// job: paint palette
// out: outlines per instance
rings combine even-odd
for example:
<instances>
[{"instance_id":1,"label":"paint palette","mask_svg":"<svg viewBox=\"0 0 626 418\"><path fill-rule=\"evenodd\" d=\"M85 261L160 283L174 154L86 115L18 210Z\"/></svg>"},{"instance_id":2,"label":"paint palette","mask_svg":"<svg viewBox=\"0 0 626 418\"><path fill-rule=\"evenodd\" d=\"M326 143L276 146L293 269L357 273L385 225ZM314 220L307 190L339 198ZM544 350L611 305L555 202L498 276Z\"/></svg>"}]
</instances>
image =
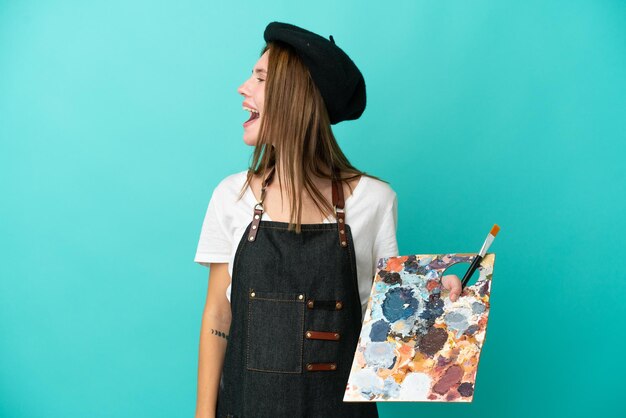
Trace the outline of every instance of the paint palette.
<instances>
[{"instance_id":1,"label":"paint palette","mask_svg":"<svg viewBox=\"0 0 626 418\"><path fill-rule=\"evenodd\" d=\"M495 253L486 253L478 268L479 278L473 286L466 286L457 302L451 302L441 280L445 270L456 263L471 263L478 254L426 254L380 258L378 264L343 401L397 401L472 402L480 353L484 343L490 303L489 303Z\"/></svg>"}]
</instances>

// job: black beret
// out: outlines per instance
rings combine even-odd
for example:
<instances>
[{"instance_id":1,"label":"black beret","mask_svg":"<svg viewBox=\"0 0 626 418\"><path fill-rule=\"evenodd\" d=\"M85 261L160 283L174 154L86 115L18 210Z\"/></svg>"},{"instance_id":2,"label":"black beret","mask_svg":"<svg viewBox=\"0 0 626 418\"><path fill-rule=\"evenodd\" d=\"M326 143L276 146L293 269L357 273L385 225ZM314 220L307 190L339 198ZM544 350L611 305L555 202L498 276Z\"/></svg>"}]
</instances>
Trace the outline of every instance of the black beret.
<instances>
[{"instance_id":1,"label":"black beret","mask_svg":"<svg viewBox=\"0 0 626 418\"><path fill-rule=\"evenodd\" d=\"M312 32L291 24L278 22L271 22L266 27L264 33L265 42L276 41L281 41L293 47L309 71L314 82L323 97L332 125L342 121L358 119L364 111L366 104L366 92L364 79L360 71L347 54L336 45L332 35L327 39Z\"/></svg>"}]
</instances>

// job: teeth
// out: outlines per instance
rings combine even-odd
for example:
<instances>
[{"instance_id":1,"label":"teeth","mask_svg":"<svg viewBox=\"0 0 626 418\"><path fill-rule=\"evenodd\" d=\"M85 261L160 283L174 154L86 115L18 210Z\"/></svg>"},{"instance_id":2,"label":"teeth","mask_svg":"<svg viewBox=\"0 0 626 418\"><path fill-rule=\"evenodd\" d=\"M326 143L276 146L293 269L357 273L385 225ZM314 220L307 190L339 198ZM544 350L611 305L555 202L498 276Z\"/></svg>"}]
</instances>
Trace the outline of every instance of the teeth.
<instances>
[{"instance_id":1,"label":"teeth","mask_svg":"<svg viewBox=\"0 0 626 418\"><path fill-rule=\"evenodd\" d=\"M254 109L250 108L249 108L245 106L243 106L243 110L244 110L256 113L258 114L260 112Z\"/></svg>"}]
</instances>

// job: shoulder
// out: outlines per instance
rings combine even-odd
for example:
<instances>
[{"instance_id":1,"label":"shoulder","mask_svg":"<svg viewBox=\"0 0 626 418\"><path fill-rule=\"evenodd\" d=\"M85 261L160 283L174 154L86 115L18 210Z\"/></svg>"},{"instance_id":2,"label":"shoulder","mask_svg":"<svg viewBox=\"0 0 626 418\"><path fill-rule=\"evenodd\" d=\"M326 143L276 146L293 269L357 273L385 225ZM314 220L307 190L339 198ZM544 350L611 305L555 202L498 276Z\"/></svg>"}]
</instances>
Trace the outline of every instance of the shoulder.
<instances>
[{"instance_id":1,"label":"shoulder","mask_svg":"<svg viewBox=\"0 0 626 418\"><path fill-rule=\"evenodd\" d=\"M221 179L215 187L213 191L213 195L217 195L222 196L226 195L239 194L244 183L246 179L247 170L234 173L228 175Z\"/></svg>"},{"instance_id":2,"label":"shoulder","mask_svg":"<svg viewBox=\"0 0 626 418\"><path fill-rule=\"evenodd\" d=\"M210 204L224 210L228 207L235 205L240 201L239 197L243 186L246 180L247 170L242 171L230 174L222 178L214 188L211 195ZM245 192L242 197L245 197Z\"/></svg>"},{"instance_id":3,"label":"shoulder","mask_svg":"<svg viewBox=\"0 0 626 418\"><path fill-rule=\"evenodd\" d=\"M360 180L364 184L358 184L357 186L364 197L369 201L374 203L378 206L387 206L393 203L397 198L396 192L390 184L382 180L367 175L363 175Z\"/></svg>"},{"instance_id":4,"label":"shoulder","mask_svg":"<svg viewBox=\"0 0 626 418\"><path fill-rule=\"evenodd\" d=\"M379 224L390 217L395 217L397 209L397 196L395 191L392 186L388 183L368 175L362 175L353 191L353 195L348 198L347 203L347 210L352 212L352 220L356 222L360 222L364 225L375 225Z\"/></svg>"}]
</instances>

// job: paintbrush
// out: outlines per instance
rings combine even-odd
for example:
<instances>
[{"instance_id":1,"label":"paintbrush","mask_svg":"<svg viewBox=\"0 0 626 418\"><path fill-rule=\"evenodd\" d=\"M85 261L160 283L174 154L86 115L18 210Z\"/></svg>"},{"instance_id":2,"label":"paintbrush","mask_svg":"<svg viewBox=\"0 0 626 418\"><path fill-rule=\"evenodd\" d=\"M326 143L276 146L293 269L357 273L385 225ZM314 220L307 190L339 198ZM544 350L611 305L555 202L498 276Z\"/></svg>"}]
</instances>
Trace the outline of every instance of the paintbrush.
<instances>
[{"instance_id":1,"label":"paintbrush","mask_svg":"<svg viewBox=\"0 0 626 418\"><path fill-rule=\"evenodd\" d=\"M471 264L469 268L465 274L462 280L462 288L464 288L470 279L472 275L479 265L498 232L499 232L500 228L497 224L494 224L485 241L478 255L474 259Z\"/></svg>"}]
</instances>

